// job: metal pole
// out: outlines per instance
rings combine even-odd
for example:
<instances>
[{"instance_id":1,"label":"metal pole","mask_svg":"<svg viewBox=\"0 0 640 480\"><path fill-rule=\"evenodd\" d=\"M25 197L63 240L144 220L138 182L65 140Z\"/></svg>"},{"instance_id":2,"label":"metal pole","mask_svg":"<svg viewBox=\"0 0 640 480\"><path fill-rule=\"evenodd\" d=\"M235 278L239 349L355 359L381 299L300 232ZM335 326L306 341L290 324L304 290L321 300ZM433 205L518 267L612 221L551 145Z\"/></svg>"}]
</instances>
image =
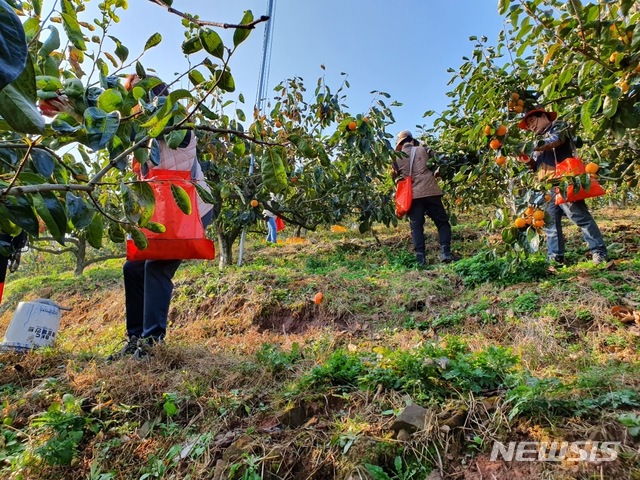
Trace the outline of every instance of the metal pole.
<instances>
[{"instance_id":1,"label":"metal pole","mask_svg":"<svg viewBox=\"0 0 640 480\"><path fill-rule=\"evenodd\" d=\"M264 37L260 72L256 102L256 107L259 114L262 110L263 103L266 96L266 91L268 84L268 69L270 61L271 51L271 39L275 18L275 0L269 0L267 13L269 20L266 24ZM243 261L244 246L245 242L247 228L245 227L242 231L239 250L237 266L241 266ZM255 166L255 156L251 152L250 160L249 175L253 174Z\"/></svg>"}]
</instances>

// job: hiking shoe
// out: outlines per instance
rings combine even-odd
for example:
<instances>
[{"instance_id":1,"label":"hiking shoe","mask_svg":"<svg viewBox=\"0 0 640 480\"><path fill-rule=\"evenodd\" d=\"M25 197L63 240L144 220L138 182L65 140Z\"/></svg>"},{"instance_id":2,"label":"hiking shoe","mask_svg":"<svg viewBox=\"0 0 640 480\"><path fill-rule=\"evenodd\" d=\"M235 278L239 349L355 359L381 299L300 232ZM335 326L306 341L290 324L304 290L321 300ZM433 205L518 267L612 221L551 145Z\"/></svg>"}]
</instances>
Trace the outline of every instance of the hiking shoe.
<instances>
[{"instance_id":1,"label":"hiking shoe","mask_svg":"<svg viewBox=\"0 0 640 480\"><path fill-rule=\"evenodd\" d=\"M567 264L564 255L549 255L547 258L547 264L551 267L559 268L563 268L568 265Z\"/></svg>"},{"instance_id":2,"label":"hiking shoe","mask_svg":"<svg viewBox=\"0 0 640 480\"><path fill-rule=\"evenodd\" d=\"M416 262L418 266L424 266L426 265L426 261L425 254L423 253L416 253Z\"/></svg>"},{"instance_id":3,"label":"hiking shoe","mask_svg":"<svg viewBox=\"0 0 640 480\"><path fill-rule=\"evenodd\" d=\"M138 342L137 347L134 354L134 359L141 360L148 357L153 356L155 347L165 342L160 338L149 337L147 338L140 338Z\"/></svg>"},{"instance_id":4,"label":"hiking shoe","mask_svg":"<svg viewBox=\"0 0 640 480\"><path fill-rule=\"evenodd\" d=\"M606 254L602 252L594 252L592 255L592 262L595 264L600 264L608 262L608 258Z\"/></svg>"},{"instance_id":5,"label":"hiking shoe","mask_svg":"<svg viewBox=\"0 0 640 480\"><path fill-rule=\"evenodd\" d=\"M452 263L457 261L460 260L460 257L450 252L443 252L441 255L441 261L444 263Z\"/></svg>"},{"instance_id":6,"label":"hiking shoe","mask_svg":"<svg viewBox=\"0 0 640 480\"><path fill-rule=\"evenodd\" d=\"M121 359L125 357L134 355L138 347L138 344L140 340L140 337L134 335L129 337L126 344L117 352L108 356L106 359L107 362L110 362Z\"/></svg>"}]
</instances>

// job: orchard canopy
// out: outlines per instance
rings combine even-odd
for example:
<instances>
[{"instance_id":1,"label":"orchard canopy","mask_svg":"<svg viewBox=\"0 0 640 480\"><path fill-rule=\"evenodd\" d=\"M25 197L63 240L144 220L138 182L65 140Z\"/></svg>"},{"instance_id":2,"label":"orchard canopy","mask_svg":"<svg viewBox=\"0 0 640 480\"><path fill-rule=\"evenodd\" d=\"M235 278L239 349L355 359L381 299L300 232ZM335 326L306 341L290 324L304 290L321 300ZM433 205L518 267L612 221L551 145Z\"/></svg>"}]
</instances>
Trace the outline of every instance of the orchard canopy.
<instances>
[{"instance_id":1,"label":"orchard canopy","mask_svg":"<svg viewBox=\"0 0 640 480\"><path fill-rule=\"evenodd\" d=\"M35 239L43 227L62 245L69 236L83 234L96 249L107 241L122 242L127 232L142 243L155 202L147 186L133 175L130 158L157 161L157 140L162 137L170 145L179 145L189 129L199 138L198 156L213 193L202 197L215 206L215 227L221 264L231 262L231 246L245 227L257 224L270 193L278 193L283 203L272 206L288 223L310 229L354 218L364 233L376 223L395 224L389 165L395 154L391 141L394 102L383 92L373 92L372 108L365 112L350 112L346 100L347 80L336 88L319 79L311 92L300 77L279 82L263 112L250 105L244 112L244 96L229 100L236 87L228 62L257 25L270 20L247 12L233 24L228 19L202 20L199 16L172 9L170 0L152 0L161 15L174 16L176 29L184 29L183 54L189 57L189 68L174 78L156 78L154 65L145 64L145 52L163 43L162 32L157 32L142 45L128 45L108 31L127 11L127 0L105 0L99 4L99 19L89 18L82 0L0 0L0 232L14 235L24 230ZM452 73L449 105L422 134L440 154L440 173L450 204L506 206L504 219L530 203L540 188L515 158L532 150L535 140L515 126L528 106L541 105L558 112L574 129L583 144L581 155L599 162L601 178L617 188L633 188L637 183L640 71L640 14L634 1L499 1L498 9L506 24L493 46L486 37L471 39L470 54ZM172 89L166 97L151 97L148 92L162 80ZM143 80L128 92L123 86L125 76L136 72ZM232 28L232 38L225 43L219 31ZM251 158L257 163L255 173L248 175ZM250 207L255 198L261 206Z\"/></svg>"}]
</instances>

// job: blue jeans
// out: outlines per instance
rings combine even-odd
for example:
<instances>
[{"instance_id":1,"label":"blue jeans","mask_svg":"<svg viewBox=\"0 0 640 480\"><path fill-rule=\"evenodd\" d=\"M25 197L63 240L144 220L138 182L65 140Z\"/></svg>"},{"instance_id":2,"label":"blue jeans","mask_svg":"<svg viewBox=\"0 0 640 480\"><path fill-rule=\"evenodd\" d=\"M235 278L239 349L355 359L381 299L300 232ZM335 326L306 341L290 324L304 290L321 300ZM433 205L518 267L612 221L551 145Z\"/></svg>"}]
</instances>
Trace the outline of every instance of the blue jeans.
<instances>
[{"instance_id":1,"label":"blue jeans","mask_svg":"<svg viewBox=\"0 0 640 480\"><path fill-rule=\"evenodd\" d=\"M274 217L267 217L267 225L268 231L266 239L267 242L273 243L277 243L277 237L276 218Z\"/></svg>"},{"instance_id":2,"label":"blue jeans","mask_svg":"<svg viewBox=\"0 0 640 480\"><path fill-rule=\"evenodd\" d=\"M595 221L591 215L584 200L573 202L567 202L557 206L552 199L546 206L546 211L551 217L551 222L545 226L545 230L547 246L547 255L549 259L554 260L565 255L565 242L562 230L562 217L565 216L573 223L581 229L583 238L592 253L600 253L606 256L607 250L602 235Z\"/></svg>"},{"instance_id":3,"label":"blue jeans","mask_svg":"<svg viewBox=\"0 0 640 480\"><path fill-rule=\"evenodd\" d=\"M123 273L125 289L126 324L127 334L129 338L133 336L158 340L164 338L167 328L167 320L173 287L172 278L183 260L154 260L126 261L123 266ZM212 211L201 217L204 228L212 221Z\"/></svg>"}]
</instances>

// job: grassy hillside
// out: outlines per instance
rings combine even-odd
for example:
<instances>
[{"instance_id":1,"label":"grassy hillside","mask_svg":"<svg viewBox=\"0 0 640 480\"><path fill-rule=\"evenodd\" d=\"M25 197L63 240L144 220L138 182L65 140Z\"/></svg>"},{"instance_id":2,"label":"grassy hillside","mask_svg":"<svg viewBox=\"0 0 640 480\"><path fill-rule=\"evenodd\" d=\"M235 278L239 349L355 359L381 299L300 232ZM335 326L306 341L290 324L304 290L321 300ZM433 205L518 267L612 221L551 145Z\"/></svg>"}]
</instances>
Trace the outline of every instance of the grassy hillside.
<instances>
[{"instance_id":1,"label":"grassy hillside","mask_svg":"<svg viewBox=\"0 0 640 480\"><path fill-rule=\"evenodd\" d=\"M629 208L594 211L610 248L611 263L595 266L588 262L577 228L566 225L570 267L549 272L541 255L532 256L515 271L490 253L500 242L468 218L454 228L454 247L465 259L453 265L438 264L435 229L429 224L430 265L425 269L414 268L408 226L376 230L376 236L329 232L309 234L307 244L266 245L256 238L247 244L246 265L219 272L215 262L184 263L177 273L167 341L150 359L106 363L103 358L123 345L124 303L120 260L89 268L81 279L68 274L41 276L27 254L21 271L9 277L0 311L0 332L4 332L19 301L47 297L73 309L63 315L56 347L22 355L0 353L0 393L3 423L0 427L0 477L32 479L320 479L555 478L640 478L640 325L621 322L622 313L640 310L640 210ZM562 461L510 462L489 459L495 441L619 441L614 462L599 456L577 463L575 451ZM424 407L417 421L401 422L397 417L411 404ZM312 302L317 291L325 295L320 305Z\"/></svg>"}]
</instances>

